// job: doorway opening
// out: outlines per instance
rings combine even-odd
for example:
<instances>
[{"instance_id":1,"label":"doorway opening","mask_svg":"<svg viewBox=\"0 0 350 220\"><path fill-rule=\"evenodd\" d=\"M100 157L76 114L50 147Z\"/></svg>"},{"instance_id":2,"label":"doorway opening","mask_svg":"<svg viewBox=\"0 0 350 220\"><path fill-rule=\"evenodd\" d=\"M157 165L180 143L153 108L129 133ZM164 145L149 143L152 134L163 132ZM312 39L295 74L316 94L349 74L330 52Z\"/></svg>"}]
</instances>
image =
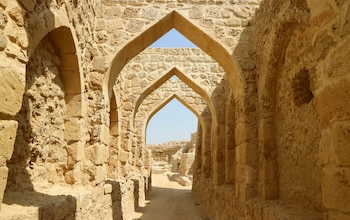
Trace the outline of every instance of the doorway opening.
<instances>
[{"instance_id":1,"label":"doorway opening","mask_svg":"<svg viewBox=\"0 0 350 220\"><path fill-rule=\"evenodd\" d=\"M173 99L153 116L147 127L146 134L146 139L147 147L152 150L153 165L152 169L154 174L166 173L169 172L168 176L170 181L175 181L182 185L186 186L192 184L193 164L194 164L196 141L196 133L198 122L197 117L180 102L176 99Z\"/></svg>"}]
</instances>

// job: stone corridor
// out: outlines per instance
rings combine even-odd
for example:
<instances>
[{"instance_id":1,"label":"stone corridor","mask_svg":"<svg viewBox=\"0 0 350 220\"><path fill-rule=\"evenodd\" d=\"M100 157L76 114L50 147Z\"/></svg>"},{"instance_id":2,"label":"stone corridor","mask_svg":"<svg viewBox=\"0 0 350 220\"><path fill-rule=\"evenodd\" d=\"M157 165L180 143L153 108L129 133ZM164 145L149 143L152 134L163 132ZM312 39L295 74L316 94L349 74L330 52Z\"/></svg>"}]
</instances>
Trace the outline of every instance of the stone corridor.
<instances>
[{"instance_id":1,"label":"stone corridor","mask_svg":"<svg viewBox=\"0 0 350 220\"><path fill-rule=\"evenodd\" d=\"M131 220L136 210L144 204L152 187L152 152L146 145L145 134L149 120L171 100L177 99L198 117L198 124L192 194L206 218L214 220L251 219L285 220L304 219L346 220L350 218L350 92L350 2L345 0L88 0L0 0L0 202L0 219L96 219ZM195 49L148 48L173 27L199 47Z\"/></svg>"}]
</instances>

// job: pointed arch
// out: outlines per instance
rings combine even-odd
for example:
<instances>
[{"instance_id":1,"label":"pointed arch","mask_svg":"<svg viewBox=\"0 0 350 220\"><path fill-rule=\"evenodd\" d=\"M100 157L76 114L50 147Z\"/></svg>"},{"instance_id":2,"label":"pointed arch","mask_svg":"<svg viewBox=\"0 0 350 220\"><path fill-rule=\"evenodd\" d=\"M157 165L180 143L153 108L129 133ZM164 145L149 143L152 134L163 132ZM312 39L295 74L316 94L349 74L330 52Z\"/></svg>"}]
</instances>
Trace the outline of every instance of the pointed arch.
<instances>
[{"instance_id":1,"label":"pointed arch","mask_svg":"<svg viewBox=\"0 0 350 220\"><path fill-rule=\"evenodd\" d=\"M176 11L172 11L158 22L133 39L116 54L107 72L104 83L107 94L110 100L113 86L118 75L123 68L131 59L166 33L171 29L174 28L208 54L220 64L228 75L229 75L231 86L235 88L238 93L242 93L246 87L246 83L239 65L235 58L229 54L228 50L195 25L190 22Z\"/></svg>"},{"instance_id":2,"label":"pointed arch","mask_svg":"<svg viewBox=\"0 0 350 220\"><path fill-rule=\"evenodd\" d=\"M216 111L212 102L209 96L206 91L199 86L189 78L183 73L175 67L174 67L167 73L160 78L154 83L147 88L142 93L139 97L136 103L134 113L134 119L135 117L138 109L144 99L163 84L165 82L171 78L172 76L176 76L203 98L206 102L210 110L213 120L217 121L216 120Z\"/></svg>"},{"instance_id":3,"label":"pointed arch","mask_svg":"<svg viewBox=\"0 0 350 220\"><path fill-rule=\"evenodd\" d=\"M86 109L84 108L83 87L83 78L79 66L80 66L79 61L80 60L77 54L76 40L70 28L66 26L61 26L54 29L47 34L50 40L54 45L59 54L61 61L59 68L60 76L63 82L64 86L66 107L67 107L67 114L69 118L65 124L65 140L69 143L77 142L81 140L82 127L78 132L75 125L80 124L80 120L85 114Z\"/></svg>"},{"instance_id":4,"label":"pointed arch","mask_svg":"<svg viewBox=\"0 0 350 220\"><path fill-rule=\"evenodd\" d=\"M84 82L83 74L80 69L81 63L80 53L78 45L78 40L74 28L70 22L68 16L64 13L60 13L59 11L49 10L39 11L39 14L34 13L26 20L28 27L35 27L36 31L30 31L28 37L29 42L28 55L28 60L40 42L47 36L54 45L61 59L59 70L60 70L60 76L64 84L66 96L66 102L71 106L75 106L75 109L67 109L69 115L77 116L80 117L84 115L84 108L81 106L78 108L75 102L83 102L84 99L75 95L78 94L83 94ZM45 18L46 22L37 22L39 18ZM71 110L74 112L69 112Z\"/></svg>"},{"instance_id":5,"label":"pointed arch","mask_svg":"<svg viewBox=\"0 0 350 220\"><path fill-rule=\"evenodd\" d=\"M154 109L151 112L146 120L144 133L145 132L149 122L154 115L170 102L175 99L176 99L189 110L195 115L200 123L201 126L203 126L203 120L201 116L199 114L194 108L178 95L177 94L173 94L167 99L159 105Z\"/></svg>"}]
</instances>

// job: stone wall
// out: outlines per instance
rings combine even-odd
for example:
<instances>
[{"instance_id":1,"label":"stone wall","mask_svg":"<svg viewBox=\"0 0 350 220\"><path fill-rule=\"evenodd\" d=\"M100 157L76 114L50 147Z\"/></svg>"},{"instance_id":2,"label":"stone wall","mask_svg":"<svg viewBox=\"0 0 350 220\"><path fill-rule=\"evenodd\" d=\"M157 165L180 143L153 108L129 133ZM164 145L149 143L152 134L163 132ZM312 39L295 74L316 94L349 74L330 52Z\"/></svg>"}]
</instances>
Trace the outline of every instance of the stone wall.
<instances>
[{"instance_id":1,"label":"stone wall","mask_svg":"<svg viewBox=\"0 0 350 220\"><path fill-rule=\"evenodd\" d=\"M302 0L280 1L275 0L185 1L172 0L156 1L132 0L126 1L102 0L75 1L55 0L34 1L30 0L0 0L0 180L1 219L25 218L26 213L37 219L83 219L90 218L130 219L133 208L142 202L149 186L151 161L151 154L145 147L145 129L150 118L170 100L175 97L196 114L199 119L193 191L204 209L215 219L296 219L349 219L349 118L348 85L350 81L348 71L350 2L338 0ZM173 27L197 45L199 49L144 49ZM28 201L29 196L36 199Z\"/></svg>"},{"instance_id":2,"label":"stone wall","mask_svg":"<svg viewBox=\"0 0 350 220\"><path fill-rule=\"evenodd\" d=\"M66 114L66 105L64 99L64 86L59 75L59 70L60 58L57 56L53 56L54 47L46 37L38 46L32 56L27 65L26 86L23 98L22 108L15 118L19 123L16 139L15 148L11 159L7 164L10 170L7 188L18 189L22 187L30 187L31 184L46 183L60 183L64 182L64 174L67 169L67 160L68 156L66 148L67 144L64 138L64 123L68 116Z\"/></svg>"},{"instance_id":3,"label":"stone wall","mask_svg":"<svg viewBox=\"0 0 350 220\"><path fill-rule=\"evenodd\" d=\"M266 153L260 158L261 170L260 183L262 195L266 198L278 198L291 204L320 213L318 218L331 219L344 219L349 218L348 214L349 208L341 204L348 203L350 197L345 190L349 186L343 182L350 175L342 175L335 179L336 174L348 172L340 158L348 153L340 149L338 144L344 139L332 135L340 131L345 132L345 127L348 109L346 100L341 98L348 90L341 86L346 84L348 76L344 71L347 67L347 61L342 59L349 50L344 46L348 40L347 27L347 15L349 11L349 4L342 1L308 1L279 2L267 1L262 4L256 16L256 29L257 37L265 41L258 41L257 69L259 73L259 79L258 83L260 110L259 115L259 139L261 151ZM265 23L271 23L271 26L260 26ZM269 213L276 213L275 209ZM252 218L257 218L261 213Z\"/></svg>"}]
</instances>

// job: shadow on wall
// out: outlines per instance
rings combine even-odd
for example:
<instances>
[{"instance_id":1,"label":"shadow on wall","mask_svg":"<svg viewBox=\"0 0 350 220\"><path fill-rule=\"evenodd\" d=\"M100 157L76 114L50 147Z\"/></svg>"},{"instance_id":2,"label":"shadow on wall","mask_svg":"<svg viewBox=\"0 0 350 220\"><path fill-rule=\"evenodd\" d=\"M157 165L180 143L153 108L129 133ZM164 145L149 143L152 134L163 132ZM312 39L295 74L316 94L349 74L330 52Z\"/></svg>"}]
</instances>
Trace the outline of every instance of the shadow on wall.
<instances>
[{"instance_id":1,"label":"shadow on wall","mask_svg":"<svg viewBox=\"0 0 350 220\"><path fill-rule=\"evenodd\" d=\"M112 206L113 214L112 219L115 220L123 219L122 201L122 197L121 188L120 182L112 181L113 180L109 180L105 183L111 185L112 188L111 191Z\"/></svg>"}]
</instances>

